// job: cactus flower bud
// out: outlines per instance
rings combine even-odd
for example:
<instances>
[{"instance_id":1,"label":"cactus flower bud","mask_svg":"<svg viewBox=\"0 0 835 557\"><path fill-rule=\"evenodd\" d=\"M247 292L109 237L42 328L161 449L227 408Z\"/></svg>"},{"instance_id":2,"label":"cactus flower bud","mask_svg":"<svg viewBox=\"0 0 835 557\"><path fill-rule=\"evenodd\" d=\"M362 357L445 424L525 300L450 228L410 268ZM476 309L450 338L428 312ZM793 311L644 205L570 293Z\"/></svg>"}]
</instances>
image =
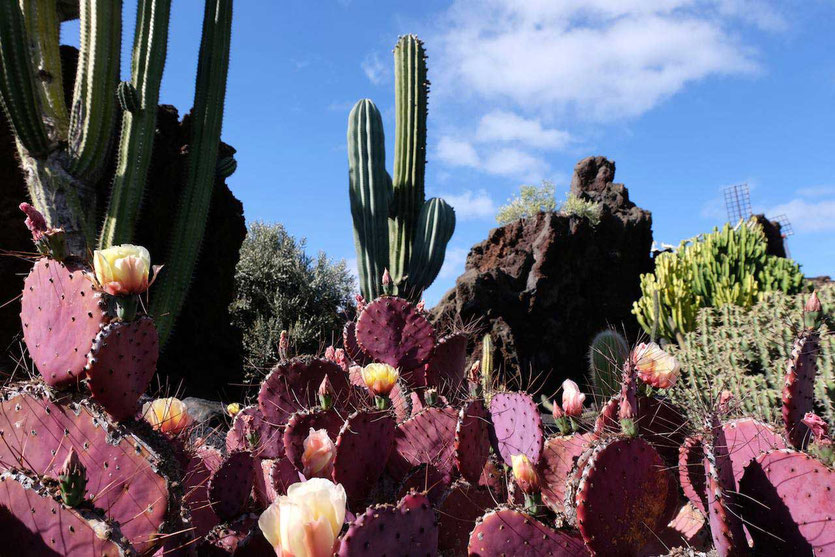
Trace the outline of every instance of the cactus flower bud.
<instances>
[{"instance_id":1,"label":"cactus flower bud","mask_svg":"<svg viewBox=\"0 0 835 557\"><path fill-rule=\"evenodd\" d=\"M734 397L731 391L727 390L723 390L720 394L718 404L718 412L722 414L726 414L730 412L730 404Z\"/></svg>"},{"instance_id":2,"label":"cactus flower bud","mask_svg":"<svg viewBox=\"0 0 835 557\"><path fill-rule=\"evenodd\" d=\"M334 458L336 449L334 444L328 435L327 430L323 429L316 430L310 428L309 434L303 443L304 451L302 455L303 473L306 478L318 477L323 478L328 478L332 475Z\"/></svg>"},{"instance_id":3,"label":"cactus flower bud","mask_svg":"<svg viewBox=\"0 0 835 557\"><path fill-rule=\"evenodd\" d=\"M436 388L430 388L425 389L424 395L424 399L427 406L436 406L439 400L438 396L438 392Z\"/></svg>"},{"instance_id":4,"label":"cactus flower bud","mask_svg":"<svg viewBox=\"0 0 835 557\"><path fill-rule=\"evenodd\" d=\"M562 419L565 415L564 411L562 409L559 404L556 400L554 400L552 414L555 420Z\"/></svg>"},{"instance_id":5,"label":"cactus flower bud","mask_svg":"<svg viewBox=\"0 0 835 557\"><path fill-rule=\"evenodd\" d=\"M240 403L234 402L236 403L231 403L227 405L226 409L229 416L232 417L236 416L241 410L241 406Z\"/></svg>"},{"instance_id":6,"label":"cactus flower bud","mask_svg":"<svg viewBox=\"0 0 835 557\"><path fill-rule=\"evenodd\" d=\"M288 333L285 329L280 332L278 347L279 358L283 361L288 359L289 349L289 338Z\"/></svg>"},{"instance_id":7,"label":"cactus flower bud","mask_svg":"<svg viewBox=\"0 0 835 557\"><path fill-rule=\"evenodd\" d=\"M363 296L359 294L358 293L355 297L356 302L357 306L357 312L358 314L362 312L365 308L367 304L367 303Z\"/></svg>"},{"instance_id":8,"label":"cactus flower bud","mask_svg":"<svg viewBox=\"0 0 835 557\"><path fill-rule=\"evenodd\" d=\"M109 294L116 296L127 296L144 293L149 287L150 257L148 250L144 247L127 244L123 244L94 252L94 264L95 276L100 286Z\"/></svg>"},{"instance_id":9,"label":"cactus flower bud","mask_svg":"<svg viewBox=\"0 0 835 557\"><path fill-rule=\"evenodd\" d=\"M562 401L562 409L566 416L580 416L582 413L585 396L579 389L578 385L574 381L566 379L562 385L563 390Z\"/></svg>"},{"instance_id":10,"label":"cactus flower bud","mask_svg":"<svg viewBox=\"0 0 835 557\"><path fill-rule=\"evenodd\" d=\"M511 455L512 470L513 476L516 483L524 494L529 494L540 492L540 485L538 473L529 458L524 454Z\"/></svg>"},{"instance_id":11,"label":"cactus flower bud","mask_svg":"<svg viewBox=\"0 0 835 557\"><path fill-rule=\"evenodd\" d=\"M680 365L676 358L663 350L654 342L640 344L633 350L632 359L637 373L641 380L653 387L662 389L671 388L677 379L680 371Z\"/></svg>"},{"instance_id":12,"label":"cactus flower bud","mask_svg":"<svg viewBox=\"0 0 835 557\"><path fill-rule=\"evenodd\" d=\"M813 292L807 301L804 307L803 316L804 325L810 329L815 329L820 326L820 322L822 313L822 305L815 291Z\"/></svg>"},{"instance_id":13,"label":"cactus flower bud","mask_svg":"<svg viewBox=\"0 0 835 557\"><path fill-rule=\"evenodd\" d=\"M468 374L468 381L472 383L479 383L481 374L481 364L480 360L476 360L469 369Z\"/></svg>"},{"instance_id":14,"label":"cactus flower bud","mask_svg":"<svg viewBox=\"0 0 835 557\"><path fill-rule=\"evenodd\" d=\"M25 224L27 228L32 234L33 240L37 243L47 231L47 225L43 215L28 203L24 202L19 205L19 209L26 214Z\"/></svg>"},{"instance_id":15,"label":"cactus flower bud","mask_svg":"<svg viewBox=\"0 0 835 557\"><path fill-rule=\"evenodd\" d=\"M335 351L335 347L332 345L330 345L325 349L324 358L330 361L336 361Z\"/></svg>"},{"instance_id":16,"label":"cactus flower bud","mask_svg":"<svg viewBox=\"0 0 835 557\"><path fill-rule=\"evenodd\" d=\"M332 407L335 394L335 392L327 375L326 375L319 386L318 393L320 404L323 410L328 410Z\"/></svg>"},{"instance_id":17,"label":"cactus flower bud","mask_svg":"<svg viewBox=\"0 0 835 557\"><path fill-rule=\"evenodd\" d=\"M86 469L81 462L75 450L71 447L66 459L58 472L58 475L61 497L64 503L69 507L75 507L82 503L85 495L87 479L86 476Z\"/></svg>"},{"instance_id":18,"label":"cactus flower bud","mask_svg":"<svg viewBox=\"0 0 835 557\"><path fill-rule=\"evenodd\" d=\"M416 305L416 310L421 313L425 313L425 300L420 300Z\"/></svg>"},{"instance_id":19,"label":"cactus flower bud","mask_svg":"<svg viewBox=\"0 0 835 557\"><path fill-rule=\"evenodd\" d=\"M819 441L828 438L828 424L819 416L811 412L807 412L802 420L802 421L810 430L815 439Z\"/></svg>"},{"instance_id":20,"label":"cactus flower bud","mask_svg":"<svg viewBox=\"0 0 835 557\"><path fill-rule=\"evenodd\" d=\"M376 396L388 396L396 384L399 378L399 372L393 367L387 364L381 363L372 363L367 365L363 368L361 373L363 381L369 390Z\"/></svg>"},{"instance_id":21,"label":"cactus flower bud","mask_svg":"<svg viewBox=\"0 0 835 557\"><path fill-rule=\"evenodd\" d=\"M193 419L190 415L186 406L182 401L174 397L162 398L143 404L142 414L144 419L156 430L166 434L174 436L182 432L192 425Z\"/></svg>"},{"instance_id":22,"label":"cactus flower bud","mask_svg":"<svg viewBox=\"0 0 835 557\"><path fill-rule=\"evenodd\" d=\"M385 288L392 285L392 278L390 274L388 269L386 268L382 276L382 284Z\"/></svg>"}]
</instances>

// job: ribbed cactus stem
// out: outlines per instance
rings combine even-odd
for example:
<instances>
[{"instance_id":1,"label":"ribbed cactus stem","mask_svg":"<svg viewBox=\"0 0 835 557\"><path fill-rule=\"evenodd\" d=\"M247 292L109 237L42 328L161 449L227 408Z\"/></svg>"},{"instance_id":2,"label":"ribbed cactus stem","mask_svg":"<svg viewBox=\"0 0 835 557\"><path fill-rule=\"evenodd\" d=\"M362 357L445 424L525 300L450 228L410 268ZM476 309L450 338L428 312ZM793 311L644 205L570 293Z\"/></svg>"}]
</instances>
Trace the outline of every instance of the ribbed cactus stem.
<instances>
[{"instance_id":1,"label":"ribbed cactus stem","mask_svg":"<svg viewBox=\"0 0 835 557\"><path fill-rule=\"evenodd\" d=\"M400 38L394 50L395 72L395 101L396 121L392 211L390 225L390 247L389 266L395 285L401 285L405 274L414 270L409 268L414 240L425 198L424 187L426 152L426 131L428 88L426 58L423 44L415 35L407 35Z\"/></svg>"},{"instance_id":2,"label":"ribbed cactus stem","mask_svg":"<svg viewBox=\"0 0 835 557\"><path fill-rule=\"evenodd\" d=\"M391 179L385 168L385 140L381 115L375 104L366 98L357 102L349 116L347 141L349 165L349 195L354 226L354 233L360 289L365 299L372 300L382 294L382 277L388 265L389 249L389 235L388 220L391 191Z\"/></svg>"},{"instance_id":3,"label":"ribbed cactus stem","mask_svg":"<svg viewBox=\"0 0 835 557\"><path fill-rule=\"evenodd\" d=\"M603 400L607 400L619 392L621 376L620 370L629 354L629 348L625 339L616 330L608 329L597 334L592 340L589 351L589 369L591 382L595 389L595 394Z\"/></svg>"},{"instance_id":4,"label":"ribbed cactus stem","mask_svg":"<svg viewBox=\"0 0 835 557\"><path fill-rule=\"evenodd\" d=\"M483 336L482 347L481 370L482 392L488 403L492 395L494 367L493 358L493 353L494 349L491 335L487 334Z\"/></svg>"},{"instance_id":5,"label":"ribbed cactus stem","mask_svg":"<svg viewBox=\"0 0 835 557\"><path fill-rule=\"evenodd\" d=\"M432 198L423 205L415 231L412 255L409 267L406 296L416 299L420 298L422 291L435 280L443 264L447 244L454 233L456 220L454 209L441 198Z\"/></svg>"},{"instance_id":6,"label":"ribbed cactus stem","mask_svg":"<svg viewBox=\"0 0 835 557\"><path fill-rule=\"evenodd\" d=\"M50 143L41 116L40 101L35 83L35 73L29 53L25 21L18 0L3 0L0 4L0 103L18 141L29 155L36 157L45 157L48 153Z\"/></svg>"},{"instance_id":7,"label":"ribbed cactus stem","mask_svg":"<svg viewBox=\"0 0 835 557\"><path fill-rule=\"evenodd\" d=\"M53 141L65 141L67 137L69 117L64 97L64 89L59 44L60 22L56 0L21 0L20 4L23 11L29 41L30 55L35 73L35 81L40 95L43 118Z\"/></svg>"},{"instance_id":8,"label":"ribbed cactus stem","mask_svg":"<svg viewBox=\"0 0 835 557\"><path fill-rule=\"evenodd\" d=\"M68 150L70 158L69 170L75 177L91 181L97 180L106 166L112 141L115 121L117 100L115 93L119 75L120 63L122 2L111 0L81 0L81 41L70 120Z\"/></svg>"},{"instance_id":9,"label":"ribbed cactus stem","mask_svg":"<svg viewBox=\"0 0 835 557\"><path fill-rule=\"evenodd\" d=\"M222 123L229 59L233 0L207 0L204 14L203 29L199 55L186 183L178 210L165 269L161 275L161 283L152 296L151 313L156 317L161 343L165 342L171 333L174 322L184 302L203 238L215 180L215 173Z\"/></svg>"},{"instance_id":10,"label":"ribbed cactus stem","mask_svg":"<svg viewBox=\"0 0 835 557\"><path fill-rule=\"evenodd\" d=\"M111 195L99 242L101 248L133 241L134 227L139 215L153 149L160 85L166 58L171 0L140 0L138 8L132 59L131 82L120 84L121 100L127 106L122 115L122 127L116 168Z\"/></svg>"}]
</instances>

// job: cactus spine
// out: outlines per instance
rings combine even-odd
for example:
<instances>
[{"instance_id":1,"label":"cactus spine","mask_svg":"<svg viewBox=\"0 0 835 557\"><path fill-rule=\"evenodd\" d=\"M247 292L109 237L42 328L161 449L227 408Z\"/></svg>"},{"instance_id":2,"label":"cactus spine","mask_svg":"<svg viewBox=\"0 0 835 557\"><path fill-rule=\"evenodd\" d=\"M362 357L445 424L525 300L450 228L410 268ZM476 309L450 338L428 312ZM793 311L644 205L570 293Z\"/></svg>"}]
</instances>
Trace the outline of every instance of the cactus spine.
<instances>
[{"instance_id":1,"label":"cactus spine","mask_svg":"<svg viewBox=\"0 0 835 557\"><path fill-rule=\"evenodd\" d=\"M403 295L416 300L435 279L442 265L447 244L455 229L455 213L450 205L439 199L425 200L424 190L428 83L426 79L426 57L422 42L412 34L400 38L394 50L395 66L396 117L394 179L385 170L384 135L379 111L369 99L363 99L354 106L349 117L348 136L350 195L361 290L366 299L373 299L382 294L382 277L385 269L389 270L393 283L388 293Z\"/></svg>"},{"instance_id":2,"label":"cactus spine","mask_svg":"<svg viewBox=\"0 0 835 557\"><path fill-rule=\"evenodd\" d=\"M221 132L231 36L232 0L207 0L204 16L202 37L199 55L186 183L177 214L165 271L152 302L151 311L157 318L161 345L168 337L185 298L203 238L216 176L217 155Z\"/></svg>"},{"instance_id":3,"label":"cactus spine","mask_svg":"<svg viewBox=\"0 0 835 557\"><path fill-rule=\"evenodd\" d=\"M100 246L105 247L129 242L133 238L134 225L137 220L152 152L160 85L166 57L170 8L171 0L143 0L139 2L132 59L131 82L120 82L118 90L120 102L123 106L121 135L115 174L109 205L101 233Z\"/></svg>"}]
</instances>

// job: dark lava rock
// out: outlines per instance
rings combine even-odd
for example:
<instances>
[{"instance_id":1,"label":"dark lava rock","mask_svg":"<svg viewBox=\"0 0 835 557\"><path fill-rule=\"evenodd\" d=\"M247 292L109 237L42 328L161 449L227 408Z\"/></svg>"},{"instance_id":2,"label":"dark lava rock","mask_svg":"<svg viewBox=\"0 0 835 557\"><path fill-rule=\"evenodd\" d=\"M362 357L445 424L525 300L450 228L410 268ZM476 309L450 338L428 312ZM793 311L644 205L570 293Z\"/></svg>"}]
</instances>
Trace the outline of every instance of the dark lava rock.
<instances>
[{"instance_id":1,"label":"dark lava rock","mask_svg":"<svg viewBox=\"0 0 835 557\"><path fill-rule=\"evenodd\" d=\"M640 275L653 270L650 252L652 243L651 214L629 201L627 189L621 184L612 183L616 165L603 157L590 157L578 162L571 184L572 194L601 204L601 222L595 227L586 219L554 212L544 213L491 230L488 239L472 247L466 262L465 272L432 312L435 322L473 324L483 333L490 332L495 346L494 363L504 367L504 378L521 377L521 386L537 388L546 395L552 394L566 377L586 384L586 357L591 337L607 326L623 327L633 340L639 328L630 312L632 303L640 296ZM481 345L478 339L472 347L474 359L480 357Z\"/></svg>"}]
</instances>

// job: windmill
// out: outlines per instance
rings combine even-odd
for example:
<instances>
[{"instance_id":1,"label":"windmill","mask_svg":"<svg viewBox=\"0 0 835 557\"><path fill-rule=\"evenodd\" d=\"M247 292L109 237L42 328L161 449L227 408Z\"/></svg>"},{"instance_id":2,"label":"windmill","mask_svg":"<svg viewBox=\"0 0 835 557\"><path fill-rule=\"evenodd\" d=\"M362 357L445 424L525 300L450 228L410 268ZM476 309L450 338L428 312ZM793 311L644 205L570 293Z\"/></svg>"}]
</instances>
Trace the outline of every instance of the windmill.
<instances>
[{"instance_id":1,"label":"windmill","mask_svg":"<svg viewBox=\"0 0 835 557\"><path fill-rule=\"evenodd\" d=\"M748 221L753 215L750 198L750 190L747 183L727 186L723 187L723 193L729 222L735 225L741 221ZM780 232L783 242L783 246L787 258L791 258L788 246L787 238L794 234L792 226L786 214L782 214L772 218L767 218L767 220L776 223L780 226Z\"/></svg>"}]
</instances>

